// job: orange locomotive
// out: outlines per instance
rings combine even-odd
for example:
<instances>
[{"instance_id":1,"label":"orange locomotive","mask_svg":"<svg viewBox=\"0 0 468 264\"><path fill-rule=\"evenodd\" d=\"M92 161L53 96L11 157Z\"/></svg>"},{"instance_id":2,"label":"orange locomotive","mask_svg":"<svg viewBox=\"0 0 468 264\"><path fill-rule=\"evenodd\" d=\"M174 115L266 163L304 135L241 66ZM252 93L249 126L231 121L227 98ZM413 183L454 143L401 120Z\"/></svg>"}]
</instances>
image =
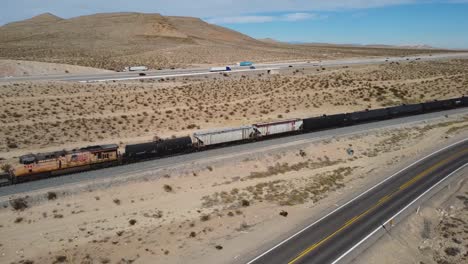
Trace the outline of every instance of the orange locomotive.
<instances>
[{"instance_id":1,"label":"orange locomotive","mask_svg":"<svg viewBox=\"0 0 468 264\"><path fill-rule=\"evenodd\" d=\"M30 154L19 157L20 164L10 170L10 175L12 182L18 182L26 180L34 179L73 172L80 171L118 164L120 160L120 155L118 149L118 145L114 144L109 145L105 145L91 146L70 151L65 151L67 150L46 153Z\"/></svg>"}]
</instances>

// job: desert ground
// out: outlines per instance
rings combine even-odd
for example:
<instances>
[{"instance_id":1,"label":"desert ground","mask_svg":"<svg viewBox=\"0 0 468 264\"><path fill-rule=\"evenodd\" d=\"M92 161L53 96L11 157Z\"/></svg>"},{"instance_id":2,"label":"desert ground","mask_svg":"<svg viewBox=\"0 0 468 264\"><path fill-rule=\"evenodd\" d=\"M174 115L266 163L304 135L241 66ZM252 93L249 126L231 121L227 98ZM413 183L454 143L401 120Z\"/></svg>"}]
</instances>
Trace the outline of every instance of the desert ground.
<instances>
[{"instance_id":1,"label":"desert ground","mask_svg":"<svg viewBox=\"0 0 468 264\"><path fill-rule=\"evenodd\" d=\"M461 96L467 94L468 76L468 60L450 60L444 61L391 63L379 65L331 68L289 69L270 75L265 72L244 74L219 74L208 77L198 77L111 83L32 82L0 84L0 157L7 160L2 162L13 162L15 157L30 152L50 151L104 143L124 144L149 140L156 136L163 138L186 135L196 130L236 126L265 121L306 117L410 103Z\"/></svg>"},{"instance_id":2,"label":"desert ground","mask_svg":"<svg viewBox=\"0 0 468 264\"><path fill-rule=\"evenodd\" d=\"M231 153L214 160L200 160L194 164L180 165L155 171L141 172L122 182L112 178L105 188L97 188L97 182L84 182L76 185L30 193L26 196L8 197L0 211L0 262L5 263L185 263L189 260L194 263L245 263L258 247L283 238L306 223L330 211L343 201L353 197L364 188L381 180L414 159L442 146L466 137L468 130L468 116L459 114L428 121L373 130L360 134L298 142L281 146L269 147L246 153ZM349 147L355 152L351 156L348 152Z\"/></svg>"},{"instance_id":3,"label":"desert ground","mask_svg":"<svg viewBox=\"0 0 468 264\"><path fill-rule=\"evenodd\" d=\"M62 75L67 74L93 74L98 73L113 72L106 70L100 69L87 67L55 63L49 63L32 61L14 60L4 60L0 59L0 77L17 76L45 75L56 74Z\"/></svg>"},{"instance_id":4,"label":"desert ground","mask_svg":"<svg viewBox=\"0 0 468 264\"><path fill-rule=\"evenodd\" d=\"M468 239L467 235L468 225L467 221L468 217L468 177L468 168L461 172L465 177L461 176L458 180L432 198L422 206L418 213L412 215L381 239L354 261L354 263L380 263L384 264L391 263L425 263L429 264L456 263L466 263L468 259Z\"/></svg>"},{"instance_id":5,"label":"desert ground","mask_svg":"<svg viewBox=\"0 0 468 264\"><path fill-rule=\"evenodd\" d=\"M261 41L229 29L207 23L199 18L164 16L158 14L118 13L97 14L66 19L47 13L29 19L8 24L0 27L0 59L28 60L76 65L113 70L122 70L125 66L146 65L154 69L175 67L179 68L200 65L234 63L244 60L259 62L293 60L313 60L337 58L371 56L404 56L425 53L452 52L452 51L432 49L416 49L392 47L375 47L341 46L321 44L291 44L272 41Z\"/></svg>"}]
</instances>

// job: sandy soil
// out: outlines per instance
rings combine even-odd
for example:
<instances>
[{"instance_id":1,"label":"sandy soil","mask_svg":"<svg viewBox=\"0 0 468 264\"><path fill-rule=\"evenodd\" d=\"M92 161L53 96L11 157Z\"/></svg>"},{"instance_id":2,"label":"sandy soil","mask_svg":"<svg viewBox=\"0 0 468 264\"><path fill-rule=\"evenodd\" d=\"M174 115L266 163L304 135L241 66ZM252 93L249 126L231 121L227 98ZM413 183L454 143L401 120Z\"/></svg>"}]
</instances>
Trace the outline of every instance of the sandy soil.
<instances>
[{"instance_id":1,"label":"sandy soil","mask_svg":"<svg viewBox=\"0 0 468 264\"><path fill-rule=\"evenodd\" d=\"M331 210L343 199L351 198L371 183L375 183L413 158L428 152L433 147L438 147L465 136L468 130L468 117L457 115L435 121L370 131L363 134L320 140L307 140L277 148L235 155L228 154L218 159L204 160L191 164L133 175L133 180L125 184L114 184L102 189L96 189L93 182L28 194L30 198L24 198L29 205L25 210L14 210L11 205L0 209L0 262L5 263L47 263L186 263L189 258L192 263L241 263L256 254L255 250L285 236L313 218L318 217ZM283 210L289 214L285 217L279 214ZM355 151L353 155L348 154L349 147Z\"/></svg>"},{"instance_id":2,"label":"sandy soil","mask_svg":"<svg viewBox=\"0 0 468 264\"><path fill-rule=\"evenodd\" d=\"M468 225L468 176L468 171L466 168L460 180L451 185L451 189L444 189L430 200L420 209L419 213L411 215L398 226L387 234L355 260L353 263L380 263L384 264L397 263L422 263L431 264L466 263L468 260L468 239L467 235Z\"/></svg>"},{"instance_id":3,"label":"sandy soil","mask_svg":"<svg viewBox=\"0 0 468 264\"><path fill-rule=\"evenodd\" d=\"M308 69L290 69L274 75L263 73L237 74L221 74L208 77L201 77L121 83L98 83L86 84L54 82L16 83L3 84L0 88L0 158L11 158L26 153L71 148L102 143L124 143L151 140L154 136L169 137L176 135L187 135L196 130L235 126L273 120L304 117L380 107L404 103L409 103L460 96L465 93L468 82L468 59L432 62L408 62L350 68Z\"/></svg>"},{"instance_id":4,"label":"sandy soil","mask_svg":"<svg viewBox=\"0 0 468 264\"><path fill-rule=\"evenodd\" d=\"M77 74L98 73L113 72L106 70L65 64L38 62L33 61L11 60L0 60L0 77L17 76L43 75L58 74Z\"/></svg>"}]
</instances>

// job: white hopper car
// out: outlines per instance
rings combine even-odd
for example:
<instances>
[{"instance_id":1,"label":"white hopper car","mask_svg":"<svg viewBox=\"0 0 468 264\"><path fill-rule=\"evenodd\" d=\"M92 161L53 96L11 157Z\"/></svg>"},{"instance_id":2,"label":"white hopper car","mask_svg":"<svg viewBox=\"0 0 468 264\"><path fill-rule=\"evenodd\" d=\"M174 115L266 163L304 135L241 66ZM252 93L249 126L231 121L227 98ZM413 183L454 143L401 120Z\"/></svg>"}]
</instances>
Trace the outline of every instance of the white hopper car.
<instances>
[{"instance_id":1,"label":"white hopper car","mask_svg":"<svg viewBox=\"0 0 468 264\"><path fill-rule=\"evenodd\" d=\"M262 136L274 135L276 134L287 133L301 130L303 125L303 120L301 119L290 119L292 120L287 120L274 122L264 123L255 124L253 125L256 130Z\"/></svg>"},{"instance_id":2,"label":"white hopper car","mask_svg":"<svg viewBox=\"0 0 468 264\"><path fill-rule=\"evenodd\" d=\"M199 147L203 146L207 146L232 142L244 140L252 138L255 138L256 134L255 130L253 126L244 126L242 127L234 128L230 128L215 130L194 133L193 136L194 145Z\"/></svg>"}]
</instances>

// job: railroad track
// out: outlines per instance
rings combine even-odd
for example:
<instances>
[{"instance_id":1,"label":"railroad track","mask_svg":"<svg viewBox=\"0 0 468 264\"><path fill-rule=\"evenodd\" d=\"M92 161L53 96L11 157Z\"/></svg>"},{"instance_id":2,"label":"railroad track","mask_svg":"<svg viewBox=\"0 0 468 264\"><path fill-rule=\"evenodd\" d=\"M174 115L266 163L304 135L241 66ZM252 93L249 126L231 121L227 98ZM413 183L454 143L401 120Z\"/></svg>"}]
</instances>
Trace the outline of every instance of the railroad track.
<instances>
[{"instance_id":1,"label":"railroad track","mask_svg":"<svg viewBox=\"0 0 468 264\"><path fill-rule=\"evenodd\" d=\"M48 153L30 154L20 157L20 164L10 171L11 175L5 174L0 174L0 187L19 182L23 179L42 179L92 169L110 166L124 165L130 161L131 163L145 161L149 157L159 159L194 151L207 150L213 148L220 148L230 145L243 144L261 140L268 140L278 137L285 137L301 133L308 133L340 127L350 126L379 121L458 108L468 107L468 97L461 97L415 104L405 105L346 113L319 116L302 119L295 119L244 126L240 127L194 133L192 137L185 137L125 145L125 156L119 156L117 144L93 146L71 151L61 151ZM62 166L62 162L68 162L80 156L86 157L80 164L72 164L72 167Z\"/></svg>"}]
</instances>

